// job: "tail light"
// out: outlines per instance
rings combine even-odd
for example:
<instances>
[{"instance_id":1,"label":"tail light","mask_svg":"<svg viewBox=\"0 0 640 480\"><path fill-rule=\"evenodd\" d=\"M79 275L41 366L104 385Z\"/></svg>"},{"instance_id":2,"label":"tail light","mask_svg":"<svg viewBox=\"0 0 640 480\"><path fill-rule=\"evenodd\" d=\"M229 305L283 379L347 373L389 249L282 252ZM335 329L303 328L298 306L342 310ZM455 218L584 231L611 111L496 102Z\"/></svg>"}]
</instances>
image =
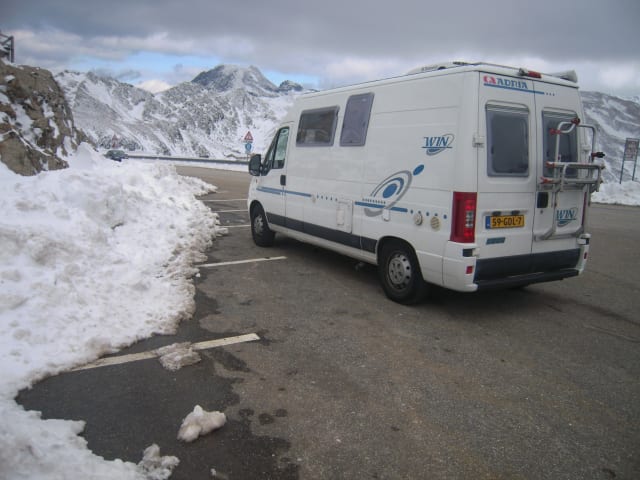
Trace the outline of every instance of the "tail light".
<instances>
[{"instance_id":1,"label":"tail light","mask_svg":"<svg viewBox=\"0 0 640 480\"><path fill-rule=\"evenodd\" d=\"M453 192L453 198L452 221L452 227L450 240L459 243L475 243L475 226L476 214L477 194L473 192Z\"/></svg>"}]
</instances>

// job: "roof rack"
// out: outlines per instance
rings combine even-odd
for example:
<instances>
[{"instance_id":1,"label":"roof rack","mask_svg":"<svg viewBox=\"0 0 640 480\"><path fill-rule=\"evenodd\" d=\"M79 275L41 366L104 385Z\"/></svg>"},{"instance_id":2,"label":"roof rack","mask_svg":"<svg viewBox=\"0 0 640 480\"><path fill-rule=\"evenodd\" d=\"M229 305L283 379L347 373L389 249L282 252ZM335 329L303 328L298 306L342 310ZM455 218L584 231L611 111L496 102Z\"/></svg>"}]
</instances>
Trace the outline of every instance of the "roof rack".
<instances>
[{"instance_id":1,"label":"roof rack","mask_svg":"<svg viewBox=\"0 0 640 480\"><path fill-rule=\"evenodd\" d=\"M573 70L568 70L568 71L552 73L548 73L547 75L559 78L570 81L574 83L578 83L578 78L577 73Z\"/></svg>"},{"instance_id":2,"label":"roof rack","mask_svg":"<svg viewBox=\"0 0 640 480\"><path fill-rule=\"evenodd\" d=\"M528 76L527 73L532 71L524 68L520 68L491 63L479 62L472 62L454 61L452 62L446 62L427 65L415 68L406 73L406 75L410 75L430 72L465 66L478 66L482 65L494 67L513 69L517 69L519 75ZM553 73L540 73L540 75L546 75L577 83L578 79L576 72L573 70ZM532 72L537 74L539 72Z\"/></svg>"},{"instance_id":3,"label":"roof rack","mask_svg":"<svg viewBox=\"0 0 640 480\"><path fill-rule=\"evenodd\" d=\"M441 70L463 66L472 65L472 64L466 62L456 61L451 62L447 62L428 65L423 66L415 68L406 73L406 75L410 75L429 72Z\"/></svg>"}]
</instances>

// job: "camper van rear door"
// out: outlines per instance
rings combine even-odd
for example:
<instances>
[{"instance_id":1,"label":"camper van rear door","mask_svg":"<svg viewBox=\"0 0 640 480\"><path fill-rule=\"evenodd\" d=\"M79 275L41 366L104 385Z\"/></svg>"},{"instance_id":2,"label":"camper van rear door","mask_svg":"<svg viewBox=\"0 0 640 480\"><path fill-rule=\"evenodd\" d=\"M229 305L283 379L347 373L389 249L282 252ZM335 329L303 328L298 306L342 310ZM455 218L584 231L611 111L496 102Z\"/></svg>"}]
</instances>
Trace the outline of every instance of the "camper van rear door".
<instances>
[{"instance_id":1,"label":"camper van rear door","mask_svg":"<svg viewBox=\"0 0 640 480\"><path fill-rule=\"evenodd\" d=\"M536 120L538 127L541 152L536 166L538 179L553 177L554 172L548 168L548 162L569 163L585 162L587 159L579 157L581 136L585 134L585 129L574 128L569 132L558 135L558 127L561 122L571 122L581 112L579 94L576 88L559 85L536 82L535 90L546 94L536 95ZM576 237L582 233L585 204L585 197L588 187L579 182L587 173L576 169L566 168L565 173L565 185L560 188L554 188L549 184L541 183L538 189L542 191L548 191L549 201L547 208L537 208L534 222L534 234L533 253L540 253L558 251L576 248ZM558 158L554 159L557 140L559 145Z\"/></svg>"},{"instance_id":2,"label":"camper van rear door","mask_svg":"<svg viewBox=\"0 0 640 480\"><path fill-rule=\"evenodd\" d=\"M535 105L533 81L520 79L492 73L479 73L480 87L478 125L478 135L485 138L485 142L477 147L478 157L478 183L476 239L482 257L487 258L526 255L531 254L533 222L536 200L536 172L534 160L536 156Z\"/></svg>"}]
</instances>

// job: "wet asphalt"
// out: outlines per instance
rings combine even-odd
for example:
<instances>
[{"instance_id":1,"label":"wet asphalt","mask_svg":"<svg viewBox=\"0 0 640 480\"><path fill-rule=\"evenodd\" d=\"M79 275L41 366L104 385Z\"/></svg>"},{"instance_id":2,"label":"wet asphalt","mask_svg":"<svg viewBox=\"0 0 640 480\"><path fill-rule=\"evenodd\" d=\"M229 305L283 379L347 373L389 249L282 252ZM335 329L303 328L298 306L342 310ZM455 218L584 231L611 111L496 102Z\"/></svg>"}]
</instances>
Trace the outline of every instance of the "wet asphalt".
<instances>
[{"instance_id":1,"label":"wet asphalt","mask_svg":"<svg viewBox=\"0 0 640 480\"><path fill-rule=\"evenodd\" d=\"M139 462L146 447L156 442L164 455L175 455L181 460L171 479L208 479L213 467L220 478L235 479L458 479L584 479L640 479L640 277L635 244L640 235L640 208L607 206L593 207L591 260L586 273L578 278L515 290L466 295L437 289L428 301L409 308L385 299L374 268L333 253L278 236L273 249L257 248L251 240L247 214L244 210L248 174L182 167L182 173L198 176L218 186L219 192L202 197L230 230L209 249L206 264L279 256L287 259L200 268L196 284L196 313L172 336L154 336L117 354L147 351L179 341L197 342L256 332L261 340L200 351L202 362L171 373L155 359L61 374L20 393L17 401L27 408L42 411L44 418L61 418L87 421L83 436L93 452L104 457ZM187 444L175 439L181 420L196 406L226 412L229 422L218 431Z\"/></svg>"}]
</instances>

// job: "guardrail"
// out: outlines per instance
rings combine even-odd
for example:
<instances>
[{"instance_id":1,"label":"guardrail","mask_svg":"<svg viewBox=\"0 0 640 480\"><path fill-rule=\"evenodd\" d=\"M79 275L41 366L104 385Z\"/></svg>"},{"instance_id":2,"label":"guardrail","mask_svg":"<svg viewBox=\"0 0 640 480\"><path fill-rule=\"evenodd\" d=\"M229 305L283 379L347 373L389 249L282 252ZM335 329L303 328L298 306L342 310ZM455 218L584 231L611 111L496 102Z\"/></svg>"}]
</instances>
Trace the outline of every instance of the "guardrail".
<instances>
[{"instance_id":1,"label":"guardrail","mask_svg":"<svg viewBox=\"0 0 640 480\"><path fill-rule=\"evenodd\" d=\"M201 157L178 157L174 156L152 155L138 154L128 153L128 158L147 159L155 160L178 161L217 164L236 165L247 166L249 162L241 160L235 160L213 159Z\"/></svg>"}]
</instances>

